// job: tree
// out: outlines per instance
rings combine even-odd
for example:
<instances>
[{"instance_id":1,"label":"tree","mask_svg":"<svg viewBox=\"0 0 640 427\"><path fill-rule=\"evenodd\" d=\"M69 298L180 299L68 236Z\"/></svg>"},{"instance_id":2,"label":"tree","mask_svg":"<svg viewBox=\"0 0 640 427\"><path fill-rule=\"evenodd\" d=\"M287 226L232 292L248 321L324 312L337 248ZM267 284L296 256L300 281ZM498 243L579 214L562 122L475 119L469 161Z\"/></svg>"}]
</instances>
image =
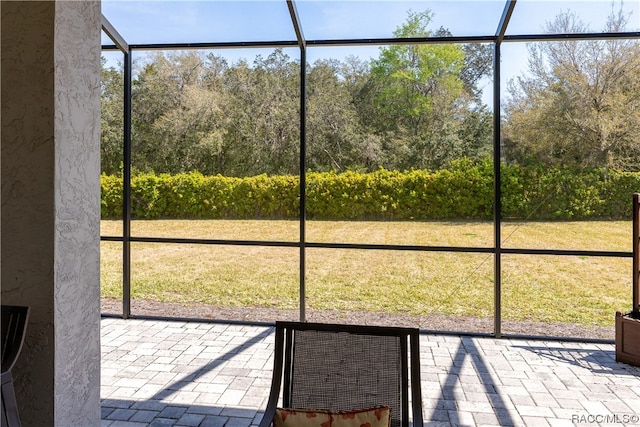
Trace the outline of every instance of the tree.
<instances>
[{"instance_id":1,"label":"tree","mask_svg":"<svg viewBox=\"0 0 640 427\"><path fill-rule=\"evenodd\" d=\"M197 170L207 174L216 173L217 158L223 150L225 125L223 111L225 100L224 94L218 90L215 81L214 67L207 66L216 58L205 58L196 52L187 52L168 55L158 54L148 59L133 82L133 124L132 128L133 164L137 169L173 173ZM215 64L224 67L224 63Z\"/></svg>"},{"instance_id":2,"label":"tree","mask_svg":"<svg viewBox=\"0 0 640 427\"><path fill-rule=\"evenodd\" d=\"M383 151L387 154L388 166L399 168L438 168L455 158L470 154L465 150L479 141L464 141L464 137L472 134L465 124L469 115L475 111L477 117L484 112L479 106L479 91L475 90L477 82L487 72L480 65L485 66L479 58L488 58L482 49L468 49L470 59L477 60L477 66L472 62L466 62L467 55L462 44L437 44L394 45L381 48L379 58L371 62L371 79L363 89L359 104L359 110L367 126L371 127L383 140ZM394 36L400 38L420 38L434 35L428 28L432 18L431 11L416 13L410 11L407 21L394 32ZM435 35L446 35L448 31L441 28ZM480 141L481 146L491 141ZM477 68L475 73L470 71Z\"/></svg>"},{"instance_id":3,"label":"tree","mask_svg":"<svg viewBox=\"0 0 640 427\"><path fill-rule=\"evenodd\" d=\"M266 59L259 55L251 68L245 61L238 62L230 71L227 80L227 88L231 99L227 113L229 117L229 124L226 137L233 150L235 160L231 173L235 175L276 174L299 173L299 90L300 82L298 61L293 61L280 49L275 49Z\"/></svg>"},{"instance_id":4,"label":"tree","mask_svg":"<svg viewBox=\"0 0 640 427\"><path fill-rule=\"evenodd\" d=\"M373 170L383 167L391 169L437 168L460 156L478 157L490 143L491 128L490 115L479 99L478 81L488 72L485 66L490 57L484 49L444 43L436 44L390 46L380 50L380 58L366 62L352 56L342 61L327 58L307 67L306 167L316 170ZM194 170L207 174L242 176L261 174L298 174L300 169L300 61L291 58L281 49L275 49L265 57L258 55L252 63L242 59L230 65L223 57L191 51L151 54L136 61L132 92L132 163L136 170L175 173ZM121 160L121 98L117 70L104 69L103 84L105 108L103 127L105 149L120 150L103 156L104 170L110 173L117 171ZM409 20L394 33L398 37L429 37L430 12L409 13Z\"/></svg>"},{"instance_id":5,"label":"tree","mask_svg":"<svg viewBox=\"0 0 640 427\"><path fill-rule=\"evenodd\" d=\"M225 119L220 106L223 95L196 85L188 85L181 92L181 105L166 112L154 122L154 129L159 135L162 141L166 142L167 148L170 152L163 153L165 158L172 159L172 165L167 167L167 171L175 172L197 170L205 174L214 174L218 172L216 157L223 152L224 140L224 125Z\"/></svg>"},{"instance_id":6,"label":"tree","mask_svg":"<svg viewBox=\"0 0 640 427\"><path fill-rule=\"evenodd\" d=\"M637 41L625 39L550 42L529 45L529 74L510 83L510 99L506 107L507 120L504 131L508 160L522 161L532 159L550 164L570 164L632 170L640 170L640 45ZM589 30L573 12L564 12L545 26L548 33L581 33ZM603 32L623 32L629 19L620 11L612 11Z\"/></svg>"},{"instance_id":7,"label":"tree","mask_svg":"<svg viewBox=\"0 0 640 427\"><path fill-rule=\"evenodd\" d=\"M377 146L371 144L360 123L357 111L353 102L353 95L361 84L363 73L366 68L354 58L350 58L346 64L336 60L319 60L310 68L307 78L307 167L317 171L335 170L342 171L349 169L371 170L379 167L380 153Z\"/></svg>"},{"instance_id":8,"label":"tree","mask_svg":"<svg viewBox=\"0 0 640 427\"><path fill-rule=\"evenodd\" d=\"M482 92L481 88L478 86L481 80L492 75L493 67L493 50L491 44L483 43L469 43L461 45L464 55L464 64L460 72L460 79L462 80L464 89L476 102L480 103ZM435 32L434 36L441 37L451 37L454 35L447 29L442 27Z\"/></svg>"},{"instance_id":9,"label":"tree","mask_svg":"<svg viewBox=\"0 0 640 427\"><path fill-rule=\"evenodd\" d=\"M124 133L123 124L123 101L124 97L123 74L122 66L118 68L111 66L106 68L106 60L103 56L101 71L101 171L106 174L116 174L121 173L121 167L123 160Z\"/></svg>"}]
</instances>

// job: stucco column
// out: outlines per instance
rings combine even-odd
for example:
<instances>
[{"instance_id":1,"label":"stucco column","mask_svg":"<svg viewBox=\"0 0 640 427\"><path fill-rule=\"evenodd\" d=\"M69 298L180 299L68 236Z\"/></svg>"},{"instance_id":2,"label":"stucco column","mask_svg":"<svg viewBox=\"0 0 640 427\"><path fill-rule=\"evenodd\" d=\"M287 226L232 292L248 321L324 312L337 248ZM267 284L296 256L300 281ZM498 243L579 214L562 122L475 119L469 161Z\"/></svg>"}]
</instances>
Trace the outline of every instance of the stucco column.
<instances>
[{"instance_id":1,"label":"stucco column","mask_svg":"<svg viewBox=\"0 0 640 427\"><path fill-rule=\"evenodd\" d=\"M100 2L92 0L76 1L1 1L1 211L1 276L2 304L30 305L31 312L25 344L13 372L21 419L24 426L90 427L100 425L100 354L99 245L100 195L99 177L100 67Z\"/></svg>"}]
</instances>

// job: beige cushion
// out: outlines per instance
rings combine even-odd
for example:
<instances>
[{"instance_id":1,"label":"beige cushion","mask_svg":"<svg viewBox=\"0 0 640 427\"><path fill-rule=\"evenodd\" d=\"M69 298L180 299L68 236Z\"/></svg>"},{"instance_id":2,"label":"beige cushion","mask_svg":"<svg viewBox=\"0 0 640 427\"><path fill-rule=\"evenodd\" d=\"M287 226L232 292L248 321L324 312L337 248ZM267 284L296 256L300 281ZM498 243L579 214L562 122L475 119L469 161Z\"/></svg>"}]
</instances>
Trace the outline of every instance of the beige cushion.
<instances>
[{"instance_id":1,"label":"beige cushion","mask_svg":"<svg viewBox=\"0 0 640 427\"><path fill-rule=\"evenodd\" d=\"M289 408L285 409L277 408L274 420L274 427L389 427L390 423L390 408L385 406L379 406L377 407L347 411L337 411L306 409L293 409Z\"/></svg>"}]
</instances>

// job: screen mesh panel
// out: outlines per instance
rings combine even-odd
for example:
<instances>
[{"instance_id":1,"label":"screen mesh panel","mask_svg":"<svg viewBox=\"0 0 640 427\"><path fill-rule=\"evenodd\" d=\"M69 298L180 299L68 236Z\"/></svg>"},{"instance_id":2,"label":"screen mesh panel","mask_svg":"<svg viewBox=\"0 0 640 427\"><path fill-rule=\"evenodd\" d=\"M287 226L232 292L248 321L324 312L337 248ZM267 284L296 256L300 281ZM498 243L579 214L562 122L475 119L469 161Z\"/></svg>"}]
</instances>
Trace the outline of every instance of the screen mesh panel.
<instances>
[{"instance_id":1,"label":"screen mesh panel","mask_svg":"<svg viewBox=\"0 0 640 427\"><path fill-rule=\"evenodd\" d=\"M350 410L382 405L391 406L392 426L400 426L402 414L401 407L402 402L401 347L399 337L390 336L365 335L327 331L296 331L294 338L294 349L291 378L291 407L339 410Z\"/></svg>"}]
</instances>

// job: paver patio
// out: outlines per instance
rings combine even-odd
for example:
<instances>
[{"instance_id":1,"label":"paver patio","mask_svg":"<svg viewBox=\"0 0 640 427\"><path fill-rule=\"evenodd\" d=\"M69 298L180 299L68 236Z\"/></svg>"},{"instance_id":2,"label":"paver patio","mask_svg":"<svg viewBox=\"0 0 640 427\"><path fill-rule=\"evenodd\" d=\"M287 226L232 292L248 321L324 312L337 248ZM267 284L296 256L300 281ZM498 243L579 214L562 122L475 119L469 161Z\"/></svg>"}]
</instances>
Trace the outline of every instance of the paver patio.
<instances>
[{"instance_id":1,"label":"paver patio","mask_svg":"<svg viewBox=\"0 0 640 427\"><path fill-rule=\"evenodd\" d=\"M614 345L570 342L506 339L424 334L421 338L421 360L422 388L426 426L501 426L640 425L640 368L615 362ZM268 326L104 318L102 322L102 425L106 427L193 426L248 427L259 423L268 396L272 370L273 328Z\"/></svg>"}]
</instances>

